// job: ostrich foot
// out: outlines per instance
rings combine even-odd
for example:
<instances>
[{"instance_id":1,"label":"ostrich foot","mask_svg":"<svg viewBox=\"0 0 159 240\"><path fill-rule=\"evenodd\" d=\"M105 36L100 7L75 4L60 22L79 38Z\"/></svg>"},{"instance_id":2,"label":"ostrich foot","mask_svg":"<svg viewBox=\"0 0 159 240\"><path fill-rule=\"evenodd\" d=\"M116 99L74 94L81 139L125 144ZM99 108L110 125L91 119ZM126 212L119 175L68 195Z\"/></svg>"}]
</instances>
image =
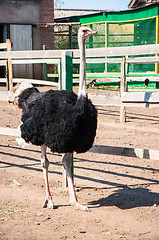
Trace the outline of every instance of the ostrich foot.
<instances>
[{"instance_id":1,"label":"ostrich foot","mask_svg":"<svg viewBox=\"0 0 159 240\"><path fill-rule=\"evenodd\" d=\"M72 203L70 204L75 207L75 209L89 212L91 211L88 207L81 205L77 202Z\"/></svg>"},{"instance_id":2,"label":"ostrich foot","mask_svg":"<svg viewBox=\"0 0 159 240\"><path fill-rule=\"evenodd\" d=\"M42 206L43 208L47 208L47 207L51 209L55 208L54 207L54 205L51 198L47 197L46 197L44 202Z\"/></svg>"}]
</instances>

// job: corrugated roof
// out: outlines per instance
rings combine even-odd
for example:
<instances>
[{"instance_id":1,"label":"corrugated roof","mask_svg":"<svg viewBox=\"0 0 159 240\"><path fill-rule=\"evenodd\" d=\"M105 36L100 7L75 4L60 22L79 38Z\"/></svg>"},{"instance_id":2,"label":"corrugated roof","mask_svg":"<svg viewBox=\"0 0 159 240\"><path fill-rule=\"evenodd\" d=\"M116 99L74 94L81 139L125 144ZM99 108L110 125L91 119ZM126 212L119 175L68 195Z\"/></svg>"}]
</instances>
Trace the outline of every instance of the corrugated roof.
<instances>
[{"instance_id":1,"label":"corrugated roof","mask_svg":"<svg viewBox=\"0 0 159 240\"><path fill-rule=\"evenodd\" d=\"M133 8L138 8L139 7L148 5L152 4L159 3L159 0L131 0L128 6L128 8L135 9Z\"/></svg>"}]
</instances>

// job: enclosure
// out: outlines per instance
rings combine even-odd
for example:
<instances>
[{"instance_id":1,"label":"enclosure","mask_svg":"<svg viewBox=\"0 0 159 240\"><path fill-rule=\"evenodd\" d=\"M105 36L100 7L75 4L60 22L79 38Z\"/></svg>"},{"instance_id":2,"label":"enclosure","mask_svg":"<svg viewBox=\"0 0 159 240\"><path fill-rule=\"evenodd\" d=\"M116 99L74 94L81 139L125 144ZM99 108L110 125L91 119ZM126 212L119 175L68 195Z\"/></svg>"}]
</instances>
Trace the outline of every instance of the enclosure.
<instances>
[{"instance_id":1,"label":"enclosure","mask_svg":"<svg viewBox=\"0 0 159 240\"><path fill-rule=\"evenodd\" d=\"M80 203L87 205L92 212L87 212L75 211L68 203L68 196L62 185L61 155L47 151L50 163L49 174L51 191L53 195L55 206L54 210L41 208L41 202L43 201L44 187L43 175L40 163L40 148L32 145L27 148L21 148L16 143L15 136L10 136L0 135L1 142L0 149L0 170L1 176L0 189L1 193L0 198L0 235L1 239L58 239L82 239L92 240L99 239L103 240L107 239L112 240L116 239L139 240L158 240L159 236L158 232L159 214L159 190L158 186L159 182L158 155L158 119L159 121L158 111L159 97L154 105L151 98L144 97L143 102L136 103L136 105L153 106L153 108L135 108L130 104L127 113L127 123L121 124L119 119L120 111L120 107L126 106L119 97L120 104L116 106L112 106L112 102L116 94L104 91L88 88L88 97L93 96L94 101L97 106L98 114L98 125L95 146L104 147L104 151L90 151L84 154L74 154L74 171L76 191ZM157 64L159 61L158 57L150 56L145 58L144 55L153 53L155 55L159 54L159 45L149 45L147 46L134 46L130 47L89 49L86 52L87 58L87 62L99 60L103 64L120 64L125 69L124 64L142 64L144 60L149 63ZM72 69L72 63L79 63L79 50L73 50L73 56L71 51L58 51L45 51L5 52L5 60L12 59L13 64L24 61L25 55L25 63L48 60L53 62L57 57L60 65L60 79L64 80L60 86L64 89L72 87L72 83L68 86L66 82L68 76L66 72L72 75L72 71L66 71ZM16 129L20 122L21 114L21 110L11 103L3 101L0 107L0 126L5 129ZM136 57L131 59L121 58L123 51L125 55L138 56L139 51L142 57ZM51 87L38 87L41 92L50 89L57 89L57 87L49 86ZM106 99L107 92L112 96L109 107ZM122 82L125 82L125 71L121 70L121 76ZM78 93L78 87L73 87L74 92ZM0 54L0 58L4 60L4 54ZM119 147L123 149L122 153L118 151ZM7 89L1 88L1 93ZM146 96L147 92L141 94ZM114 59L114 55L119 57Z\"/></svg>"},{"instance_id":2,"label":"enclosure","mask_svg":"<svg viewBox=\"0 0 159 240\"><path fill-rule=\"evenodd\" d=\"M62 22L80 22L82 25L91 27L93 30L97 31L97 35L92 36L86 41L87 48L119 47L124 46L132 46L154 44L159 43L159 17L158 12L159 4L153 4L140 8L131 10L115 12L111 11L105 11L98 13L91 14L83 16L75 16L67 18L55 19L55 22L59 23ZM87 77L94 78L117 78L119 77L118 73L120 72L120 64L101 63L99 64L87 64ZM137 77L146 76L158 76L158 63L154 64L129 64L127 70L127 76L133 76ZM57 42L55 41L55 45L59 49L69 48L70 37L73 39L71 48L75 49L78 48L77 38L77 34L78 26L73 26L71 34L64 35L56 34L59 38L61 35L61 41ZM78 74L78 64L74 68L74 73ZM79 75L73 75L76 77Z\"/></svg>"}]
</instances>

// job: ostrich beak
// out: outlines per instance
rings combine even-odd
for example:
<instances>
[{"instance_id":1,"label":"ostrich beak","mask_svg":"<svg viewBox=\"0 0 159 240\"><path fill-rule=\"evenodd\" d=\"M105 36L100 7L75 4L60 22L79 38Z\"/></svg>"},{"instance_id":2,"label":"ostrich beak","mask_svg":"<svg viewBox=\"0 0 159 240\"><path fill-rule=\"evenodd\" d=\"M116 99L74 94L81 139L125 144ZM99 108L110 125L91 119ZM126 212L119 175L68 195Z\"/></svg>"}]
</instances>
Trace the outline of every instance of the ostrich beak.
<instances>
[{"instance_id":1,"label":"ostrich beak","mask_svg":"<svg viewBox=\"0 0 159 240\"><path fill-rule=\"evenodd\" d=\"M88 31L87 30L87 34L88 36L97 34L97 32L92 30Z\"/></svg>"},{"instance_id":2,"label":"ostrich beak","mask_svg":"<svg viewBox=\"0 0 159 240\"><path fill-rule=\"evenodd\" d=\"M92 35L96 34L98 33L90 29L91 30L87 31L86 37L88 37Z\"/></svg>"}]
</instances>

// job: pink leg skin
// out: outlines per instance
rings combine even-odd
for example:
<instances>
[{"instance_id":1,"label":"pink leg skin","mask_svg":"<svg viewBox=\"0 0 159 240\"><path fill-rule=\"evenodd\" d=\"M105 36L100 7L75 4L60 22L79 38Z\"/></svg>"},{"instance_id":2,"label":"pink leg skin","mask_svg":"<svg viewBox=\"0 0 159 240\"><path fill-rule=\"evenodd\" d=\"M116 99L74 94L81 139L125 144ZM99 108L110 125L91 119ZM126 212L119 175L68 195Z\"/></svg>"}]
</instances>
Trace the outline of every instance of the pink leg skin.
<instances>
[{"instance_id":1,"label":"pink leg skin","mask_svg":"<svg viewBox=\"0 0 159 240\"><path fill-rule=\"evenodd\" d=\"M77 198L76 197L73 183L70 168L71 170L71 163L72 153L65 153L63 156L62 163L66 171L66 173L68 184L68 188L70 201L71 205L75 206L76 209L86 211L91 211L85 206L81 205L77 202Z\"/></svg>"},{"instance_id":2,"label":"pink leg skin","mask_svg":"<svg viewBox=\"0 0 159 240\"><path fill-rule=\"evenodd\" d=\"M46 155L46 151L47 147L44 145L42 145L41 148L41 165L43 169L44 178L45 180L46 192L46 196L45 200L43 204L43 208L47 208L45 207L52 208L53 210L54 204L53 206L52 198L49 187L48 174L49 161L48 160Z\"/></svg>"}]
</instances>

